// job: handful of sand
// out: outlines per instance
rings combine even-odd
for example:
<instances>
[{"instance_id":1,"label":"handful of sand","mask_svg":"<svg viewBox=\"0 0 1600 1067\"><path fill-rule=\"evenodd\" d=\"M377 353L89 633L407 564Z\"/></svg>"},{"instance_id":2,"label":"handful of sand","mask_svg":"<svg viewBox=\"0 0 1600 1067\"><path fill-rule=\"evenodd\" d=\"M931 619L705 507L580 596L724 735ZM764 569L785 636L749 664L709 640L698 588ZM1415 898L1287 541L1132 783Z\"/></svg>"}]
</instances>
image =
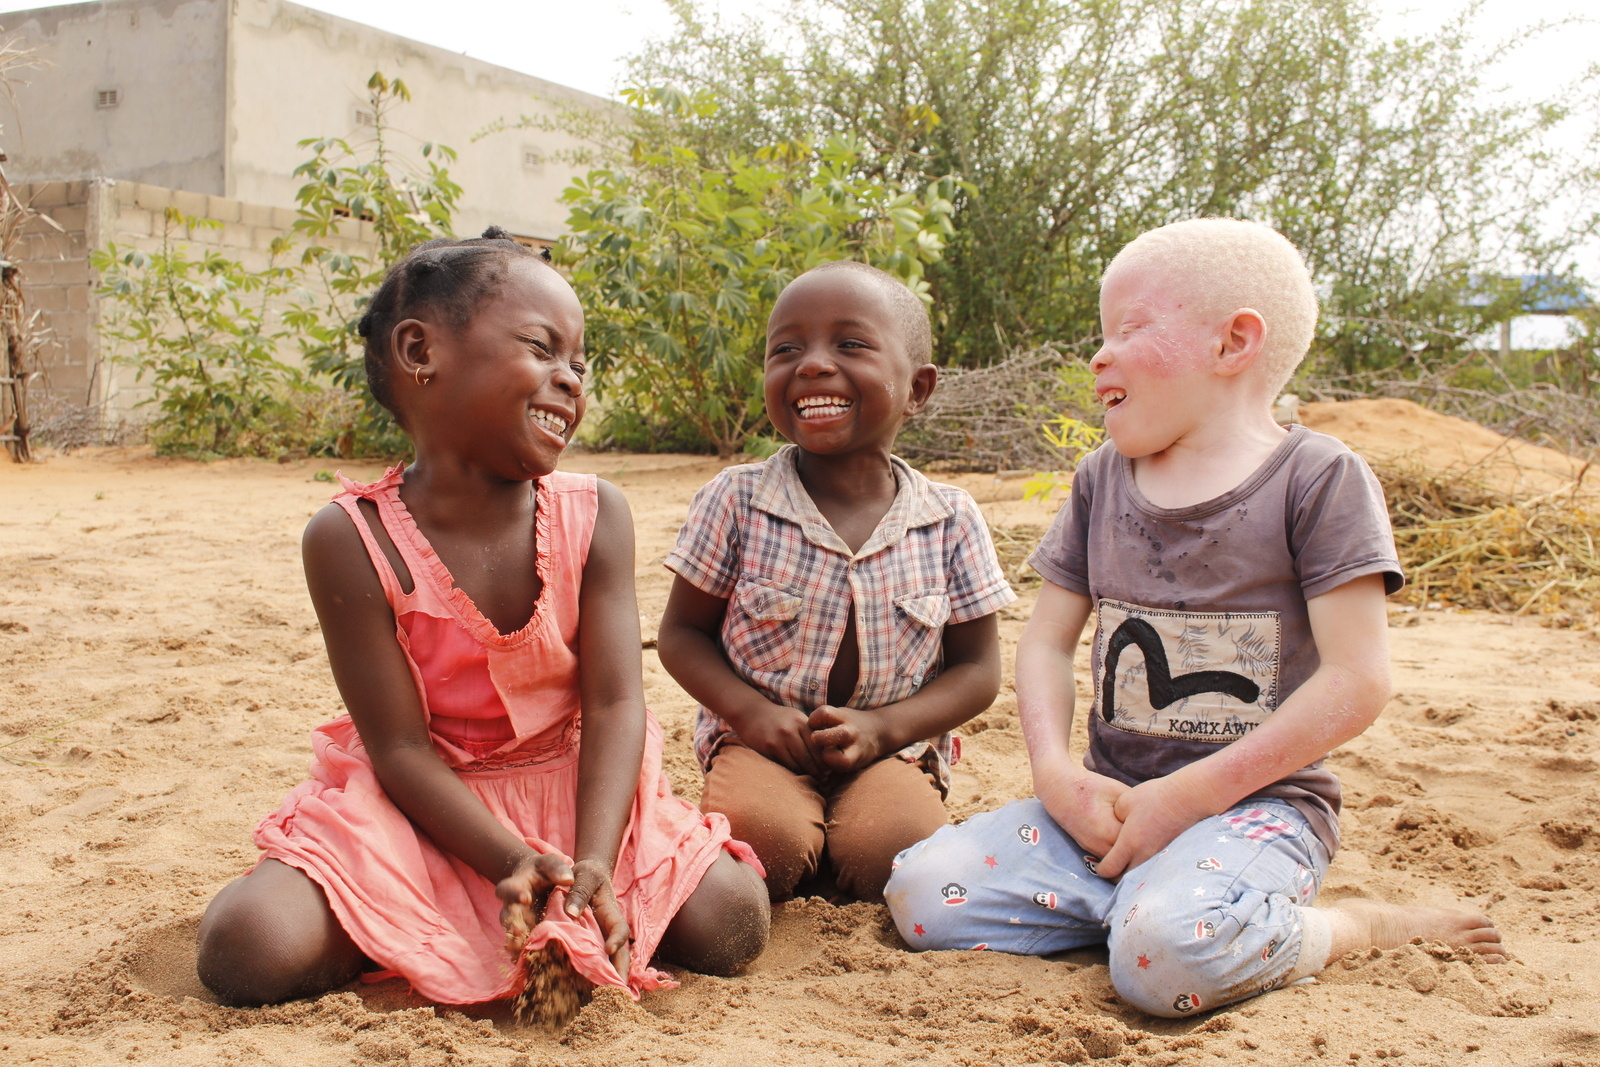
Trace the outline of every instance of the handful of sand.
<instances>
[{"instance_id":1,"label":"handful of sand","mask_svg":"<svg viewBox=\"0 0 1600 1067\"><path fill-rule=\"evenodd\" d=\"M521 1022L554 1031L564 1028L575 1016L592 994L593 984L574 969L562 942L552 937L539 947L528 947L531 932L543 920L546 901L540 900L533 905L509 904L503 914L507 948L515 960L515 967L523 975L523 983L513 1002L515 1017Z\"/></svg>"}]
</instances>

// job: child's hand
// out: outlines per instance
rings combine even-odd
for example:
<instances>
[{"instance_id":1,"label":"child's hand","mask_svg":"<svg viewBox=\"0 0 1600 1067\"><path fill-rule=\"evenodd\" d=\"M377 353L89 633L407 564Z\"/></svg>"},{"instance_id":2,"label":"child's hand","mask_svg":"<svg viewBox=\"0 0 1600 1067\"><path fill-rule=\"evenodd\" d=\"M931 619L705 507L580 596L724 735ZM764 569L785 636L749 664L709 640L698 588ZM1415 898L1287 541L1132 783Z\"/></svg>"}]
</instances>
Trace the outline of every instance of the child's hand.
<instances>
[{"instance_id":1,"label":"child's hand","mask_svg":"<svg viewBox=\"0 0 1600 1067\"><path fill-rule=\"evenodd\" d=\"M812 712L807 721L813 743L819 747L821 760L832 770L843 773L855 771L877 760L883 753L880 717L875 713L852 708L823 705Z\"/></svg>"},{"instance_id":2,"label":"child's hand","mask_svg":"<svg viewBox=\"0 0 1600 1067\"><path fill-rule=\"evenodd\" d=\"M1099 857L1109 856L1123 832L1123 821L1116 811L1118 800L1129 792L1129 787L1111 778L1075 767L1056 775L1035 775L1035 793L1050 815L1080 846ZM1104 874L1103 859L1098 868Z\"/></svg>"},{"instance_id":3,"label":"child's hand","mask_svg":"<svg viewBox=\"0 0 1600 1067\"><path fill-rule=\"evenodd\" d=\"M574 878L564 909L569 917L578 918L586 905L591 908L605 938L604 946L619 975L626 981L630 962L630 950L631 928L624 917L614 891L610 874L597 862L590 860L580 860L573 866Z\"/></svg>"},{"instance_id":4,"label":"child's hand","mask_svg":"<svg viewBox=\"0 0 1600 1067\"><path fill-rule=\"evenodd\" d=\"M1117 799L1114 810L1123 827L1112 849L1105 853L1098 866L1098 873L1103 877L1114 879L1153 856L1177 837L1213 812L1207 810L1185 791L1181 783L1169 776L1149 780L1129 789Z\"/></svg>"},{"instance_id":5,"label":"child's hand","mask_svg":"<svg viewBox=\"0 0 1600 1067\"><path fill-rule=\"evenodd\" d=\"M747 716L735 725L740 741L752 750L796 772L820 779L826 777L827 769L821 759L818 747L814 741L805 714L797 709L770 704L758 714Z\"/></svg>"},{"instance_id":6,"label":"child's hand","mask_svg":"<svg viewBox=\"0 0 1600 1067\"><path fill-rule=\"evenodd\" d=\"M496 894L502 901L501 921L507 932L524 936L541 920L546 898L553 887L573 885L574 871L558 853L534 853L530 852L511 873L496 884Z\"/></svg>"}]
</instances>

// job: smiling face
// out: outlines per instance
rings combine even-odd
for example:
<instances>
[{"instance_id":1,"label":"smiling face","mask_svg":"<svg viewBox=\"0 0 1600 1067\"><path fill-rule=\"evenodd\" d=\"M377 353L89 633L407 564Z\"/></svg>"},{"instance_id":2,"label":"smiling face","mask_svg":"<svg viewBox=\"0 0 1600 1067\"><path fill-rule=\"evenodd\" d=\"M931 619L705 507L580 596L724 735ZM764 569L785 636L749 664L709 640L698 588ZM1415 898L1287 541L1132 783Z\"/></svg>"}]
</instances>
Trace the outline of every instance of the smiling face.
<instances>
[{"instance_id":1,"label":"smiling face","mask_svg":"<svg viewBox=\"0 0 1600 1067\"><path fill-rule=\"evenodd\" d=\"M1212 363L1221 345L1216 323L1208 322L1164 276L1143 266L1115 267L1106 277L1101 289L1102 346L1091 361L1097 395L1106 407L1105 427L1119 453L1134 459L1163 451L1203 421Z\"/></svg>"},{"instance_id":2,"label":"smiling face","mask_svg":"<svg viewBox=\"0 0 1600 1067\"><path fill-rule=\"evenodd\" d=\"M769 316L765 365L765 397L768 415L778 432L810 454L836 456L881 452L886 459L903 420L924 407L938 374L931 364L917 365L909 358L896 311L881 284L854 271L836 270L803 274L783 291Z\"/></svg>"},{"instance_id":3,"label":"smiling face","mask_svg":"<svg viewBox=\"0 0 1600 1067\"><path fill-rule=\"evenodd\" d=\"M468 322L458 329L436 324L430 325L429 359L434 368L418 398L425 405L417 413L420 442L448 441L503 477L516 481L539 477L552 471L584 415L584 313L570 286L555 270L529 259L512 259L497 293L483 300Z\"/></svg>"}]
</instances>

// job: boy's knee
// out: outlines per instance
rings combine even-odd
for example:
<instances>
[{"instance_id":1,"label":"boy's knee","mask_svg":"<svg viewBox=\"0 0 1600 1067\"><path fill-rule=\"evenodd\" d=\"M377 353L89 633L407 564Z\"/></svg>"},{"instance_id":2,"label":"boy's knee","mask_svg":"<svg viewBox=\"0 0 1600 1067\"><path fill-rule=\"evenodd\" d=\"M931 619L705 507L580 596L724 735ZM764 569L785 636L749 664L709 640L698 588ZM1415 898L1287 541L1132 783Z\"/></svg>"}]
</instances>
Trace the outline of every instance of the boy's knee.
<instances>
[{"instance_id":1,"label":"boy's knee","mask_svg":"<svg viewBox=\"0 0 1600 1067\"><path fill-rule=\"evenodd\" d=\"M1169 1018L1188 1017L1238 999L1239 973L1244 963L1233 950L1232 936L1222 929L1222 914L1214 909L1194 908L1179 900L1146 899L1129 912L1109 938L1109 966L1113 986L1124 1001L1150 1015Z\"/></svg>"},{"instance_id":2,"label":"boy's knee","mask_svg":"<svg viewBox=\"0 0 1600 1067\"><path fill-rule=\"evenodd\" d=\"M883 899L887 882L894 872L895 857L938 831L946 822L941 804L934 819L925 813L893 814L880 818L841 821L829 827L827 850L841 890L860 900L875 902Z\"/></svg>"},{"instance_id":3,"label":"boy's knee","mask_svg":"<svg viewBox=\"0 0 1600 1067\"><path fill-rule=\"evenodd\" d=\"M733 836L746 842L755 852L766 872L765 885L771 900L787 899L801 880L817 871L822 851L821 843L803 826L774 822L742 826L730 817Z\"/></svg>"},{"instance_id":4,"label":"boy's knee","mask_svg":"<svg viewBox=\"0 0 1600 1067\"><path fill-rule=\"evenodd\" d=\"M884 900L904 940L916 951L973 947L967 925L958 905L945 903L953 899L950 888L952 865L966 852L954 839L959 828L952 828L913 845L892 861L890 875L883 891Z\"/></svg>"},{"instance_id":5,"label":"boy's knee","mask_svg":"<svg viewBox=\"0 0 1600 1067\"><path fill-rule=\"evenodd\" d=\"M802 878L816 873L825 843L821 800L815 793L797 783L795 774L740 746L729 746L719 753L706 779L701 808L726 815L733 837L751 846L766 871L766 885L772 899L787 898Z\"/></svg>"}]
</instances>

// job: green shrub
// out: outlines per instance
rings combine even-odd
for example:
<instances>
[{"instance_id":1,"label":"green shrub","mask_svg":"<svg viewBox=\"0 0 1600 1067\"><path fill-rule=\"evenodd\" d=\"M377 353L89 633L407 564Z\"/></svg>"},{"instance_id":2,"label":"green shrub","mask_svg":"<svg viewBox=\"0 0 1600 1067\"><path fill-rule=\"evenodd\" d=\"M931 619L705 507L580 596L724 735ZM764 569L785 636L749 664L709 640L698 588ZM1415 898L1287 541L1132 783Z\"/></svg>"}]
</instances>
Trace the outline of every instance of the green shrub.
<instances>
[{"instance_id":1,"label":"green shrub","mask_svg":"<svg viewBox=\"0 0 1600 1067\"><path fill-rule=\"evenodd\" d=\"M196 228L218 228L213 220L193 219L170 207L166 210L159 249L151 254L113 244L90 257L102 277L100 292L115 299L103 334L125 345L117 359L135 366L137 380L150 382L154 395L143 403L157 407L149 429L158 452L198 456L263 455L277 450L297 418L295 398L309 388L305 375L278 359L293 333L273 306L288 298L298 282L294 270L279 264L290 248L286 236L273 240L268 269L249 272L238 262L211 251L196 259L188 245L174 239L178 231L188 238Z\"/></svg>"},{"instance_id":2,"label":"green shrub","mask_svg":"<svg viewBox=\"0 0 1600 1067\"><path fill-rule=\"evenodd\" d=\"M754 152L705 159L677 133L716 108L708 99L655 90L629 94L642 117L626 163L589 172L565 190L571 233L558 247L558 262L567 266L587 316L587 341L599 396L612 398L611 433L625 435L638 428L652 439L658 427L691 432L727 459L766 424L762 387L766 317L779 292L794 276L822 262L851 258L866 261L899 277L926 299L924 268L941 254L958 182L945 177L913 189L881 178L857 141L839 134L818 147L792 142L762 147Z\"/></svg>"},{"instance_id":3,"label":"green shrub","mask_svg":"<svg viewBox=\"0 0 1600 1067\"><path fill-rule=\"evenodd\" d=\"M374 124L371 140L355 146L337 137L302 141L314 154L293 173L307 180L298 193L299 210L292 234L273 239L268 268L256 272L213 250L198 255L187 242L197 230L221 225L167 210L159 251L148 253L113 243L90 257L102 277L97 293L107 298L105 336L121 343L115 359L131 366L153 389L151 435L158 451L203 457L292 453L395 456L409 451L408 437L368 394L357 322L387 268L420 242L451 234L451 220L462 190L450 180L446 165L456 154L447 147L424 144L420 166L391 151L389 114L398 103L412 99L404 83L375 72L367 85ZM378 244L371 256L338 251L327 242L354 220L370 222ZM298 348L304 366L292 366L281 357Z\"/></svg>"}]
</instances>

